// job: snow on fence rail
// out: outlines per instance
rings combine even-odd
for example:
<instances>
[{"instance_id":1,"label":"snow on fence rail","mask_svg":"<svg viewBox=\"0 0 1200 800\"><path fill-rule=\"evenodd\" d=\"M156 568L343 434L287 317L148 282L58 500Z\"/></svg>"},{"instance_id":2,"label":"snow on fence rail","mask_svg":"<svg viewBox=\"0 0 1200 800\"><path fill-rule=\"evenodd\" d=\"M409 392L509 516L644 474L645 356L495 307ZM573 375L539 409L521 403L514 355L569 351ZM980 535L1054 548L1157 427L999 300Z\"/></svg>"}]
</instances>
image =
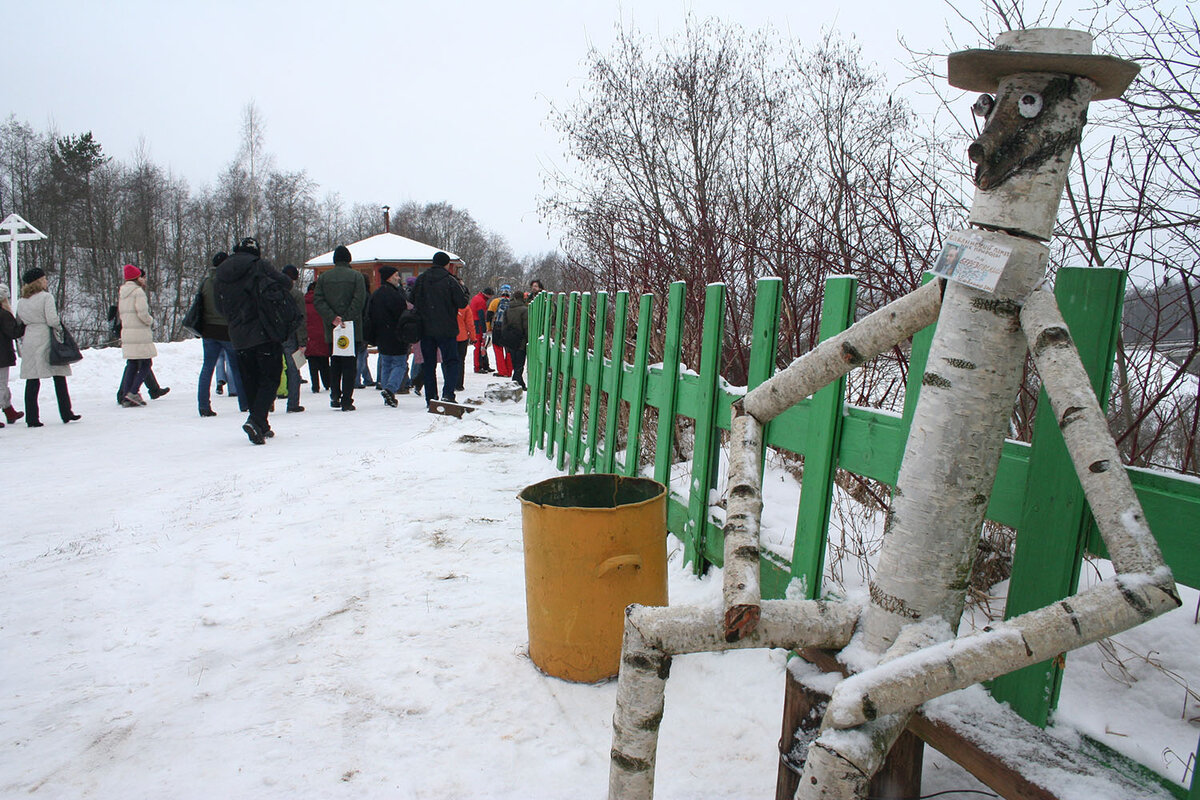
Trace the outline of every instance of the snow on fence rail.
<instances>
[{"instance_id":1,"label":"snow on fence rail","mask_svg":"<svg viewBox=\"0 0 1200 800\"><path fill-rule=\"evenodd\" d=\"M668 528L683 541L685 561L698 573L723 560L723 533L710 509L720 446L719 429L730 429L730 405L741 396L741 389L729 390L719 375L726 287L712 283L706 291L699 374L682 368L684 283L670 287L661 364L649 365L652 295L642 295L638 304L633 363L623 361L629 311L629 292L617 292L610 319L608 293L540 294L531 305L528 353L530 450L541 449L567 471L637 473L642 429L648 406L658 410L652 476L670 486L676 415L696 421L693 454L686 495L673 491L668 503ZM932 325L914 337L902 416L846 405L844 379L823 389L766 426L766 445L804 456L805 466L790 560L764 551L762 567L763 598L782 597L791 580L801 579L810 599L820 596L835 473L841 469L894 486L933 333ZM1039 403L1032 444L1006 441L986 517L1018 531L1005 618L1052 603L1075 593L1085 553L1105 554L1048 401ZM1125 280L1121 270L1064 268L1057 273L1055 294L1102 406L1107 407ZM1152 530L1178 583L1200 588L1200 482L1164 472L1131 468L1127 469ZM990 691L1030 722L1044 726L1057 703L1062 674L1060 664L1045 662L996 679ZM781 285L777 279L762 279L756 287L749 389L771 377L776 359ZM853 323L857 285L852 277L833 277L826 282L819 337L827 340ZM622 402L628 405L627 447L619 460L617 431ZM1200 800L1200 782L1193 773L1191 793L1179 797ZM609 398L601 415L601 394Z\"/></svg>"}]
</instances>

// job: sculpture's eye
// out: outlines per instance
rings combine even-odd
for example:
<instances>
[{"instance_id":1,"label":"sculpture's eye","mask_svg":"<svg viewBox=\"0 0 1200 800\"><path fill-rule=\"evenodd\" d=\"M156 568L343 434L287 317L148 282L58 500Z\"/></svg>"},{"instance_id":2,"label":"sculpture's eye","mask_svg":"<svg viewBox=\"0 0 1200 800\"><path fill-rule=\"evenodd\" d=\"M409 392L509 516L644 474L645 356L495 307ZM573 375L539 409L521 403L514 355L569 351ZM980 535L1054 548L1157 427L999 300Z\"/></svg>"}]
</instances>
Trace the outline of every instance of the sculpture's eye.
<instances>
[{"instance_id":1,"label":"sculpture's eye","mask_svg":"<svg viewBox=\"0 0 1200 800\"><path fill-rule=\"evenodd\" d=\"M986 119L991 113L995 105L995 100L991 95L985 94L981 94L972 107L972 114Z\"/></svg>"},{"instance_id":2,"label":"sculpture's eye","mask_svg":"<svg viewBox=\"0 0 1200 800\"><path fill-rule=\"evenodd\" d=\"M1018 103L1018 111L1022 117L1030 119L1037 117L1040 113L1043 107L1043 101L1041 95L1034 93L1028 93L1021 96Z\"/></svg>"}]
</instances>

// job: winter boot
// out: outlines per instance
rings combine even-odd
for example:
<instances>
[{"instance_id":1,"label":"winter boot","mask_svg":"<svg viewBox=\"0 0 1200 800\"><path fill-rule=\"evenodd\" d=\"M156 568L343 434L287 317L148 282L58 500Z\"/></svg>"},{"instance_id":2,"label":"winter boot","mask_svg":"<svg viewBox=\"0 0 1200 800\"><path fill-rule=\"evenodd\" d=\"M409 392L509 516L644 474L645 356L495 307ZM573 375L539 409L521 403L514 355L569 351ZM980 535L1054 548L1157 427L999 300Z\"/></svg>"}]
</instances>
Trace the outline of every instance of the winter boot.
<instances>
[{"instance_id":1,"label":"winter boot","mask_svg":"<svg viewBox=\"0 0 1200 800\"><path fill-rule=\"evenodd\" d=\"M6 421L10 424L14 423L19 420L24 416L24 412L17 411L11 405L4 408L3 410Z\"/></svg>"}]
</instances>

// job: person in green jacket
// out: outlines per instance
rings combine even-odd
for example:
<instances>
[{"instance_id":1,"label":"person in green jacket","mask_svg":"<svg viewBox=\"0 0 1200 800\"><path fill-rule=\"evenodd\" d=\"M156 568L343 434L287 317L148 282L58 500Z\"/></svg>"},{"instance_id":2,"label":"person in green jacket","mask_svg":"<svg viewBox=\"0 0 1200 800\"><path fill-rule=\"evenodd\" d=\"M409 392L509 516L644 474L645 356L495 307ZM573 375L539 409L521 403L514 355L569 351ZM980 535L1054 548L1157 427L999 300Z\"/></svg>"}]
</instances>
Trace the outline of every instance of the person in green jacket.
<instances>
[{"instance_id":1,"label":"person in green jacket","mask_svg":"<svg viewBox=\"0 0 1200 800\"><path fill-rule=\"evenodd\" d=\"M324 322L326 341L333 343L335 329L345 334L345 322L353 323L354 353L367 346L363 337L364 313L367 299L366 284L359 272L351 268L351 253L347 247L340 245L334 251L334 267L321 275L316 282L314 294L314 307ZM357 355L333 355L330 360L330 385L331 407L347 411L355 410L353 399L357 369Z\"/></svg>"}]
</instances>

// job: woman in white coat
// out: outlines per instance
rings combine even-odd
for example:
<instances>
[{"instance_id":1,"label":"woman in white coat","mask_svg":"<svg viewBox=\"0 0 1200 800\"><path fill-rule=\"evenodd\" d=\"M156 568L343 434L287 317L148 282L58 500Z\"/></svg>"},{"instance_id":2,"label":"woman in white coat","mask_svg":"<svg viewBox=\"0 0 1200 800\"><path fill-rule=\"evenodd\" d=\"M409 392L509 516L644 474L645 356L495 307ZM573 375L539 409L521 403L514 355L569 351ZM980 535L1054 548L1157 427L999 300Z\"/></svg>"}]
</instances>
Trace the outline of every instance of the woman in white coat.
<instances>
[{"instance_id":1,"label":"woman in white coat","mask_svg":"<svg viewBox=\"0 0 1200 800\"><path fill-rule=\"evenodd\" d=\"M25 272L21 279L23 284L17 308L17 318L26 326L20 349L20 378L26 379L25 398L25 419L28 427L41 427L38 402L41 378L53 378L59 413L63 422L67 423L82 418L73 412L66 379L71 373L70 365L51 365L49 359L51 330L61 330L62 324L52 296L47 290L48 282L43 270L35 268Z\"/></svg>"},{"instance_id":2,"label":"woman in white coat","mask_svg":"<svg viewBox=\"0 0 1200 800\"><path fill-rule=\"evenodd\" d=\"M124 281L120 289L118 307L122 326L121 333L122 352L127 361L124 380L120 389L121 405L127 407L145 406L147 402L140 396L140 389L152 367L152 360L157 354L153 339L152 329L154 320L149 310L148 297L145 290L146 281L143 271L130 263L124 266Z\"/></svg>"}]
</instances>

